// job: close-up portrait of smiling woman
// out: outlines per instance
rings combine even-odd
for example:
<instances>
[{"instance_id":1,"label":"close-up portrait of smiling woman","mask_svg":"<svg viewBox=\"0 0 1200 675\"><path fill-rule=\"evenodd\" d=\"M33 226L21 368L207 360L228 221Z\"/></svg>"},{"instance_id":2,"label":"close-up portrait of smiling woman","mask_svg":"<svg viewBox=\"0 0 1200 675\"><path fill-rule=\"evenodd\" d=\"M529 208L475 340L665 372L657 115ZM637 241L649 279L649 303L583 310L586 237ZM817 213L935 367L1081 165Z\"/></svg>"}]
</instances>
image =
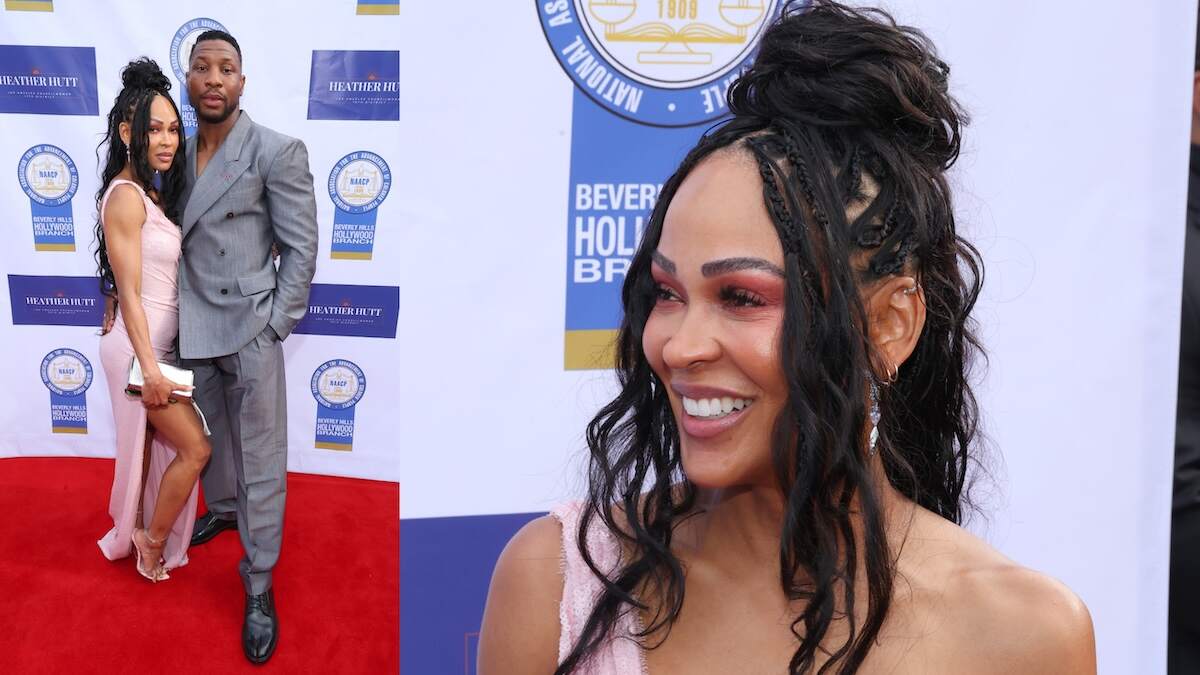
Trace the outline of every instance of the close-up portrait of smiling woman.
<instances>
[{"instance_id":1,"label":"close-up portrait of smiling woman","mask_svg":"<svg viewBox=\"0 0 1200 675\"><path fill-rule=\"evenodd\" d=\"M1015 564L960 526L971 510L967 487L978 462L977 409L968 376L983 356L969 317L984 278L980 256L957 231L946 173L958 156L966 115L948 92L949 70L921 31L895 24L887 13L816 1L808 10L789 10L764 34L756 62L728 92L732 119L707 132L666 182L625 281L618 348L619 395L592 420L586 434L591 456L587 500L562 505L516 534L497 564L483 624L479 672L484 673L1089 673L1095 670L1091 620L1082 602L1061 583Z\"/></svg>"}]
</instances>

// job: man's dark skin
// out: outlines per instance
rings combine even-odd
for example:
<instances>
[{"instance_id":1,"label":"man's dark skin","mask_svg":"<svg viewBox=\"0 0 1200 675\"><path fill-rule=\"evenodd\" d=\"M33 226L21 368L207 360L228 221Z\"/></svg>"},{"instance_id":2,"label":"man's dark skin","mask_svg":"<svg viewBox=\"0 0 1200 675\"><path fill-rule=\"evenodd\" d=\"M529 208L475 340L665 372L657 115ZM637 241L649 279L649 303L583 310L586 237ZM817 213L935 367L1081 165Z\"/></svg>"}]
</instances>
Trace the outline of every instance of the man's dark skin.
<instances>
[{"instance_id":1,"label":"man's dark skin","mask_svg":"<svg viewBox=\"0 0 1200 675\"><path fill-rule=\"evenodd\" d=\"M197 118L196 161L196 179L200 177L233 128L240 116L240 99L245 83L240 56L235 48L229 42L213 39L196 43L191 55L186 81L189 99L196 111ZM242 636L243 648L248 658L257 663L265 662L273 652L278 633L278 622L272 591L257 596L248 595ZM266 648L265 655L256 657L252 654L260 653Z\"/></svg>"},{"instance_id":2,"label":"man's dark skin","mask_svg":"<svg viewBox=\"0 0 1200 675\"><path fill-rule=\"evenodd\" d=\"M186 80L189 99L196 110L198 121L196 163L197 178L202 174L208 162L237 122L240 98L245 84L245 77L241 71L241 59L232 45L222 40L207 40L196 44L192 53Z\"/></svg>"}]
</instances>

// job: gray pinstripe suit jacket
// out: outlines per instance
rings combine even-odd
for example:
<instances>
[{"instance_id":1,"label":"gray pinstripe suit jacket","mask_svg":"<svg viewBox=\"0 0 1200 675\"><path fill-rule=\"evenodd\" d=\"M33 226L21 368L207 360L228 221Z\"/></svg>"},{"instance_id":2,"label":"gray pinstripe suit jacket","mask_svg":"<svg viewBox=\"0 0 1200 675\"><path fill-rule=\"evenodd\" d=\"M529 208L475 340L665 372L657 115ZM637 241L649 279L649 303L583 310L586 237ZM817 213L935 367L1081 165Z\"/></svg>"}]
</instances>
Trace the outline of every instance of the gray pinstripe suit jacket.
<instances>
[{"instance_id":1,"label":"gray pinstripe suit jacket","mask_svg":"<svg viewBox=\"0 0 1200 675\"><path fill-rule=\"evenodd\" d=\"M197 135L186 142L188 180L183 199L183 250L179 272L179 346L182 359L212 358L236 353L270 325L280 339L286 338L306 311L310 285L315 272L318 240L314 191L305 144L257 124L244 111L199 178L195 176ZM280 253L278 270L272 261L271 246L276 243Z\"/></svg>"}]
</instances>

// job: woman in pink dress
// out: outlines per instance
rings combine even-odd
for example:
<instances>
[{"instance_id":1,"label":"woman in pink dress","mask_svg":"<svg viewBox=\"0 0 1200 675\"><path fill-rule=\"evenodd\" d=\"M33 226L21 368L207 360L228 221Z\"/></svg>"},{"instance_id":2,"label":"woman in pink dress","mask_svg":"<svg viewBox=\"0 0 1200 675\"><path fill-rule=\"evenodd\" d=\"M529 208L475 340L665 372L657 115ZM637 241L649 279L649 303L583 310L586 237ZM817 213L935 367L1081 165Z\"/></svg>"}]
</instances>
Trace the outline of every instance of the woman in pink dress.
<instances>
[{"instance_id":1,"label":"woman in pink dress","mask_svg":"<svg viewBox=\"0 0 1200 675\"><path fill-rule=\"evenodd\" d=\"M114 478L109 507L114 526L97 542L107 559L118 560L136 551L138 572L153 582L168 579L168 570L184 565L194 519L198 476L210 453L203 420L190 403L190 388L164 378L158 363L171 363L178 329L177 273L182 236L177 220L177 204L184 185L184 162L180 115L169 94L171 84L154 61L143 59L130 63L122 72L123 87L108 118L106 163L99 194L98 259L102 285L117 307L105 324L99 349L114 412L117 442ZM125 393L131 366L135 356L145 376L140 397Z\"/></svg>"},{"instance_id":2,"label":"woman in pink dress","mask_svg":"<svg viewBox=\"0 0 1200 675\"><path fill-rule=\"evenodd\" d=\"M949 69L926 36L881 11L851 7L829 0L785 3L778 18L761 33L753 66L739 73L726 98L731 116L707 130L662 188L623 283L623 321L616 344L618 392L586 428L590 459L587 500L562 505L518 531L497 562L478 640L479 675L662 675L680 673L829 674L1095 674L1095 642L1088 609L1069 588L1008 558L960 525L971 509L969 483L978 464L977 413L970 376L979 348L970 311L982 287L982 260L958 231L947 172L959 153L964 115L949 91Z\"/></svg>"}]
</instances>

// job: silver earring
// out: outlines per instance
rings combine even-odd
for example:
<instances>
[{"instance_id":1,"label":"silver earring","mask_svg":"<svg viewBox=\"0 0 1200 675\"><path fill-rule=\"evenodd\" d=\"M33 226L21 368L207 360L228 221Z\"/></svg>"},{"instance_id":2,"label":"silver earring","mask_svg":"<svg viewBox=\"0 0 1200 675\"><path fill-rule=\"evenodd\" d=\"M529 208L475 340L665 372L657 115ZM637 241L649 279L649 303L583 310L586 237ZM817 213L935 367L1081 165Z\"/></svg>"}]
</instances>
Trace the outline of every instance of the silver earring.
<instances>
[{"instance_id":1,"label":"silver earring","mask_svg":"<svg viewBox=\"0 0 1200 675\"><path fill-rule=\"evenodd\" d=\"M880 420L879 400L879 395L878 386L873 378L870 379L870 404L869 417L871 424L871 429L869 435L869 456L874 456L877 452L877 446L879 435L878 424Z\"/></svg>"}]
</instances>

